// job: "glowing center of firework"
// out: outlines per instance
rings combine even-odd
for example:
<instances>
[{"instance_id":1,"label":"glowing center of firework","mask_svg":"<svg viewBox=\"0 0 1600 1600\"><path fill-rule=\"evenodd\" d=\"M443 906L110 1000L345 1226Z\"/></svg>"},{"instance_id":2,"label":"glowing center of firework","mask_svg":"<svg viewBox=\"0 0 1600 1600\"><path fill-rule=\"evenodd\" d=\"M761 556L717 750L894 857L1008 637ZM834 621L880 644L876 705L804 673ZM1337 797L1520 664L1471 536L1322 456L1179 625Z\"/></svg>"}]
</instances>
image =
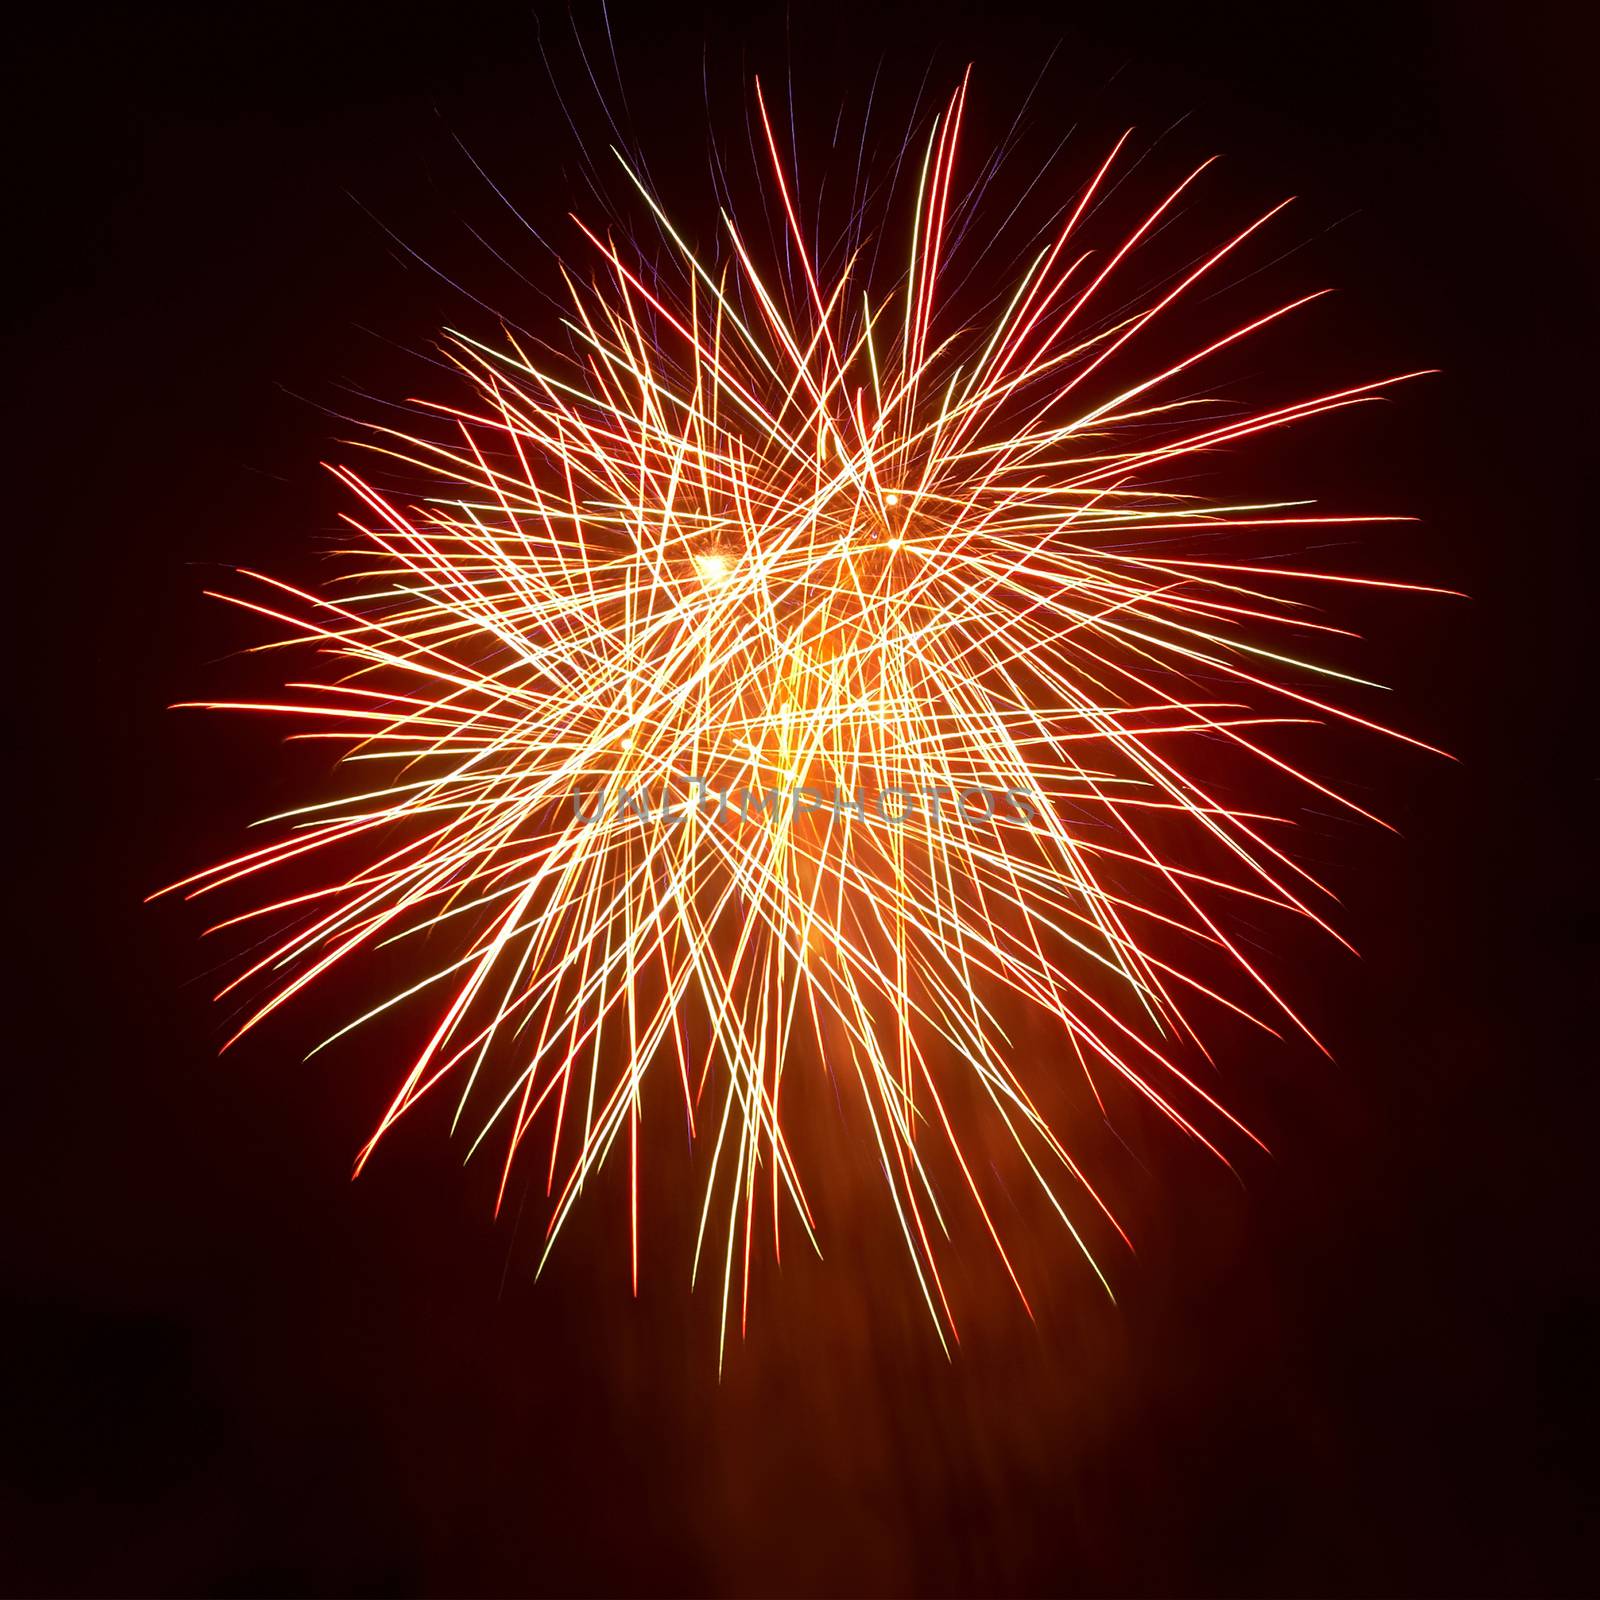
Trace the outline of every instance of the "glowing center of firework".
<instances>
[{"instance_id":1,"label":"glowing center of firework","mask_svg":"<svg viewBox=\"0 0 1600 1600\"><path fill-rule=\"evenodd\" d=\"M695 557L695 567L703 583L712 587L721 585L730 577L732 570L732 563L727 555L719 551L713 551L700 554Z\"/></svg>"}]
</instances>

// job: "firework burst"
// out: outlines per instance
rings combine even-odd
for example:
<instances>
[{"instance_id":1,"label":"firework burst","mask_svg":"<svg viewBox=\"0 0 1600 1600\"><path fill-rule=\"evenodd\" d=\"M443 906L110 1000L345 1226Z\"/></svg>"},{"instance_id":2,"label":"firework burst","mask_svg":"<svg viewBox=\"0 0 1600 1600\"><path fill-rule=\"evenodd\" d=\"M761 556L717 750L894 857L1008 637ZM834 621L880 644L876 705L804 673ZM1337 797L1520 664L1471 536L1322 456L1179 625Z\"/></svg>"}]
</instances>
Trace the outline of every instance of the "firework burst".
<instances>
[{"instance_id":1,"label":"firework burst","mask_svg":"<svg viewBox=\"0 0 1600 1600\"><path fill-rule=\"evenodd\" d=\"M547 1251L586 1183L613 1154L629 1165L634 1285L645 1081L676 1078L705 1175L694 1271L714 1267L725 1330L747 1305L753 1246L790 1228L816 1244L819 1226L783 1112L785 1071L828 1073L844 1118L867 1132L933 1324L946 1339L957 1327L940 1269L952 1206L972 1206L1025 1302L984 1169L961 1132L978 1114L1015 1152L1080 1246L1081 1209L1106 1213L1040 1103L1063 1075L1128 1086L1208 1149L1251 1136L1183 1063L1200 1045L1191 1011L1220 1004L1273 1029L1302 1025L1228 931L1228 905L1270 905L1321 924L1315 884L1285 848L1282 822L1229 800L1251 769L1362 811L1272 749L1274 724L1360 719L1316 687L1346 676L1308 657L1316 585L1365 580L1216 556L1216 538L1338 522L1297 504L1214 503L1172 487L1196 457L1371 398L1397 376L1259 411L1211 406L1190 389L1209 360L1307 303L1296 299L1141 371L1153 324L1169 335L1273 212L1226 238L1131 305L1128 265L1201 176L1188 176L1123 237L1091 237L1124 147L1110 151L982 318L952 316L949 270L978 211L958 177L965 83L918 147L866 250L861 211L838 251L809 244L794 169L756 88L755 123L782 248L763 260L731 217L714 258L698 256L631 168L652 250L583 228L587 261L568 265L567 349L449 337L463 397L412 433L377 429L365 443L426 483L416 495L383 491L345 467L355 544L338 583L317 594L253 573L230 599L317 663L276 701L201 703L282 717L338 751L340 793L272 820L271 842L172 886L192 896L283 881L218 926L276 930L223 994L248 998L237 1038L329 974L384 946L409 953L415 977L340 1033L414 1000L432 1019L356 1167L423 1096L453 1096L472 1151L532 1167L550 1199ZM1046 1018L1060 1046L1045 1057L1014 1046L1000 1008ZM1221 751L1232 765L1226 791L1209 778Z\"/></svg>"}]
</instances>

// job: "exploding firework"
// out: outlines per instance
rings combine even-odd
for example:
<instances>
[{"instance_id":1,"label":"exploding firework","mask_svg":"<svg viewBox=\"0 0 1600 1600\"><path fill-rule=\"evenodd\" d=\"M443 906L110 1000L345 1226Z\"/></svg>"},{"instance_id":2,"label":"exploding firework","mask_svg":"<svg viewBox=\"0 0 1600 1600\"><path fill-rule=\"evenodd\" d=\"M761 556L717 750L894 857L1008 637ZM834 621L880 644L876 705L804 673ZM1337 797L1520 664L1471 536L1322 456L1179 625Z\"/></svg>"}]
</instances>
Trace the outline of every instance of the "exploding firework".
<instances>
[{"instance_id":1,"label":"exploding firework","mask_svg":"<svg viewBox=\"0 0 1600 1600\"><path fill-rule=\"evenodd\" d=\"M338 750L339 792L274 819L270 842L172 886L192 896L281 881L219 926L276 930L222 993L248 999L237 1038L332 972L389 948L409 976L340 1034L399 1007L431 1006L422 1038L356 1167L424 1096L453 1096L473 1152L495 1152L501 1187L526 1162L549 1198L547 1252L588 1179L625 1144L635 1287L646 1080L675 1079L704 1176L693 1270L715 1263L725 1329L744 1315L756 1242L820 1232L782 1094L786 1072L824 1073L882 1175L920 1292L942 1340L957 1328L941 1270L953 1206L971 1207L1027 1304L996 1213L992 1164L971 1154L971 1128L1002 1142L1090 1259L1080 1210L1108 1215L1043 1105L1066 1074L1101 1092L1120 1081L1217 1154L1249 1133L1183 1064L1199 1046L1195 1008L1225 1006L1268 1029L1304 1027L1229 931L1229 904L1277 908L1326 927L1277 818L1232 799L1252 772L1367 814L1272 748L1277 725L1340 720L1374 728L1316 687L1348 676L1310 658L1316 585L1366 582L1216 550L1339 522L1297 503L1216 502L1176 487L1199 456L1371 398L1398 376L1263 409L1221 408L1190 389L1209 361L1315 298L1296 299L1141 368L1154 329L1181 338L1185 313L1275 212L1233 233L1130 303L1130 262L1197 184L1192 173L1125 234L1095 239L1103 198L1126 162L1122 143L1080 185L980 316L953 314L952 264L972 241L982 187L959 182L964 83L890 189L825 253L808 238L796 170L756 86L753 111L779 247L761 255L731 217L713 257L691 249L644 177L629 169L651 249L587 229L567 282L566 347L448 336L462 396L412 433L375 428L366 443L425 487L395 494L342 467L355 540L336 584L315 593L252 572L228 598L315 662L274 701L200 703L285 718ZM1045 1018L1057 1048L1020 1051L1009 1016Z\"/></svg>"}]
</instances>

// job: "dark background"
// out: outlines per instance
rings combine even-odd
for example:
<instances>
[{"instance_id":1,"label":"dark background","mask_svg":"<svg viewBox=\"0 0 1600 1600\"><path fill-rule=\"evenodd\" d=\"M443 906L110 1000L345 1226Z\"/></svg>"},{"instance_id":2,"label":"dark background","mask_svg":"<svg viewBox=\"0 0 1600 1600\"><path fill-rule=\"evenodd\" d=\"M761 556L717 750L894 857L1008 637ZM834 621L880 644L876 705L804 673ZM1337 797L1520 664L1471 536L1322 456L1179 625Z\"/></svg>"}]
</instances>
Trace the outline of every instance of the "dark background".
<instances>
[{"instance_id":1,"label":"dark background","mask_svg":"<svg viewBox=\"0 0 1600 1600\"><path fill-rule=\"evenodd\" d=\"M946 1363L891 1249L845 1226L829 1261L766 1274L751 1335L717 1379L713 1295L687 1296L677 1249L647 1250L641 1299L629 1300L621 1191L604 1188L537 1285L526 1240L425 1118L352 1185L348 1165L382 1105L393 1061L368 1050L301 1067L306 1034L288 1025L217 1061L223 1026L196 917L142 896L223 852L304 775L262 734L162 709L221 682L239 628L197 596L225 562L308 576L339 502L315 466L342 429L329 413L412 392L432 327L484 314L406 253L384 226L507 315L541 316L468 227L507 249L505 215L452 143L457 133L542 225L591 208L527 10L465 6L219 7L195 14L60 8L27 24L5 157L22 360L7 363L10 615L17 643L13 925L21 940L5 1093L6 1365L0 1585L13 1592L1477 1594L1591 1591L1596 1485L1593 1047L1579 1001L1594 918L1577 818L1588 791L1580 547L1590 540L1588 59L1556 9L927 5L611 12L631 106L665 186L692 193L704 168L703 46L719 104L737 104L749 68L832 107L872 77L944 87L973 59L977 127L1001 125L1055 44L1061 46L1033 116L1075 174L1129 123L1151 137L1153 171L1224 150L1220 211L1299 193L1277 282L1341 286L1325 330L1287 348L1298 387L1346 368L1443 372L1304 447L1342 500L1422 518L1338 555L1348 568L1458 586L1471 600L1351 600L1398 723L1460 755L1454 765L1372 740L1349 746L1339 770L1401 833L1336 827L1314 844L1363 960L1283 936L1278 965L1337 1059L1240 1043L1225 1063L1226 1092L1275 1148L1232 1177L1133 1118L1100 1167L1140 1249L1114 1261L1110 1307L1055 1236L1026 1246L1042 1295L1036 1324L997 1297ZM582 85L565 14L544 25L563 86Z\"/></svg>"}]
</instances>

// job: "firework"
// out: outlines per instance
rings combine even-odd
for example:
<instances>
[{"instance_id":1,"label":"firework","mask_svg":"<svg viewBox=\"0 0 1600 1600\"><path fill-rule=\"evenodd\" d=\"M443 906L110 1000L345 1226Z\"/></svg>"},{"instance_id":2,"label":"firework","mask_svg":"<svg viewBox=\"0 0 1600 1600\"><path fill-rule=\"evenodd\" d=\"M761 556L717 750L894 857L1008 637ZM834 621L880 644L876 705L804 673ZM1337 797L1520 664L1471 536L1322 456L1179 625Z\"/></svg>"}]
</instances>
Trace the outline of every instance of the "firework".
<instances>
[{"instance_id":1,"label":"firework","mask_svg":"<svg viewBox=\"0 0 1600 1600\"><path fill-rule=\"evenodd\" d=\"M547 1251L588 1180L613 1155L629 1166L633 1283L639 1274L639 1176L647 1081L676 1078L705 1180L693 1270L719 1280L724 1330L745 1316L754 1246L819 1229L783 1105L786 1070L828 1074L843 1123L866 1131L934 1327L957 1330L941 1269L952 1206L972 1206L1026 1304L970 1128L1001 1138L1083 1249L1083 1208L1108 1216L1041 1104L1064 1075L1131 1088L1208 1149L1251 1136L1183 1063L1200 1045L1195 1010L1223 1005L1273 1030L1303 1025L1229 931L1230 903L1321 921L1317 886L1286 848L1283 821L1231 800L1251 772L1367 815L1272 748L1276 724L1364 720L1325 697L1345 675L1315 659L1315 585L1364 581L1215 552L1337 521L1299 503L1212 502L1177 486L1200 456L1371 398L1398 376L1253 411L1195 398L1207 362L1316 297L1284 303L1144 368L1155 327L1169 340L1274 211L1230 234L1134 303L1139 246L1176 215L1201 173L1163 194L1126 236L1094 238L1103 198L1126 162L1120 143L1081 185L981 317L953 314L952 265L970 245L980 189L959 181L963 83L874 217L826 253L809 242L793 163L757 89L753 108L779 247L761 254L731 218L714 255L697 255L631 167L649 250L583 227L561 351L515 336L446 339L462 399L418 404L435 419L411 432L375 428L365 444L422 486L397 494L342 466L354 539L337 583L315 593L251 572L225 599L264 618L311 663L279 700L200 704L282 717L338 754L333 795L271 820L269 842L173 886L192 897L281 883L217 925L270 933L222 993L244 1004L236 1039L328 975L388 949L410 977L334 1038L401 1006L430 1019L356 1168L424 1096L452 1096L470 1153L493 1152L505 1185L525 1163L549 1197ZM1002 1015L1031 1011L1055 1032L1055 1050L1020 1052Z\"/></svg>"}]
</instances>

